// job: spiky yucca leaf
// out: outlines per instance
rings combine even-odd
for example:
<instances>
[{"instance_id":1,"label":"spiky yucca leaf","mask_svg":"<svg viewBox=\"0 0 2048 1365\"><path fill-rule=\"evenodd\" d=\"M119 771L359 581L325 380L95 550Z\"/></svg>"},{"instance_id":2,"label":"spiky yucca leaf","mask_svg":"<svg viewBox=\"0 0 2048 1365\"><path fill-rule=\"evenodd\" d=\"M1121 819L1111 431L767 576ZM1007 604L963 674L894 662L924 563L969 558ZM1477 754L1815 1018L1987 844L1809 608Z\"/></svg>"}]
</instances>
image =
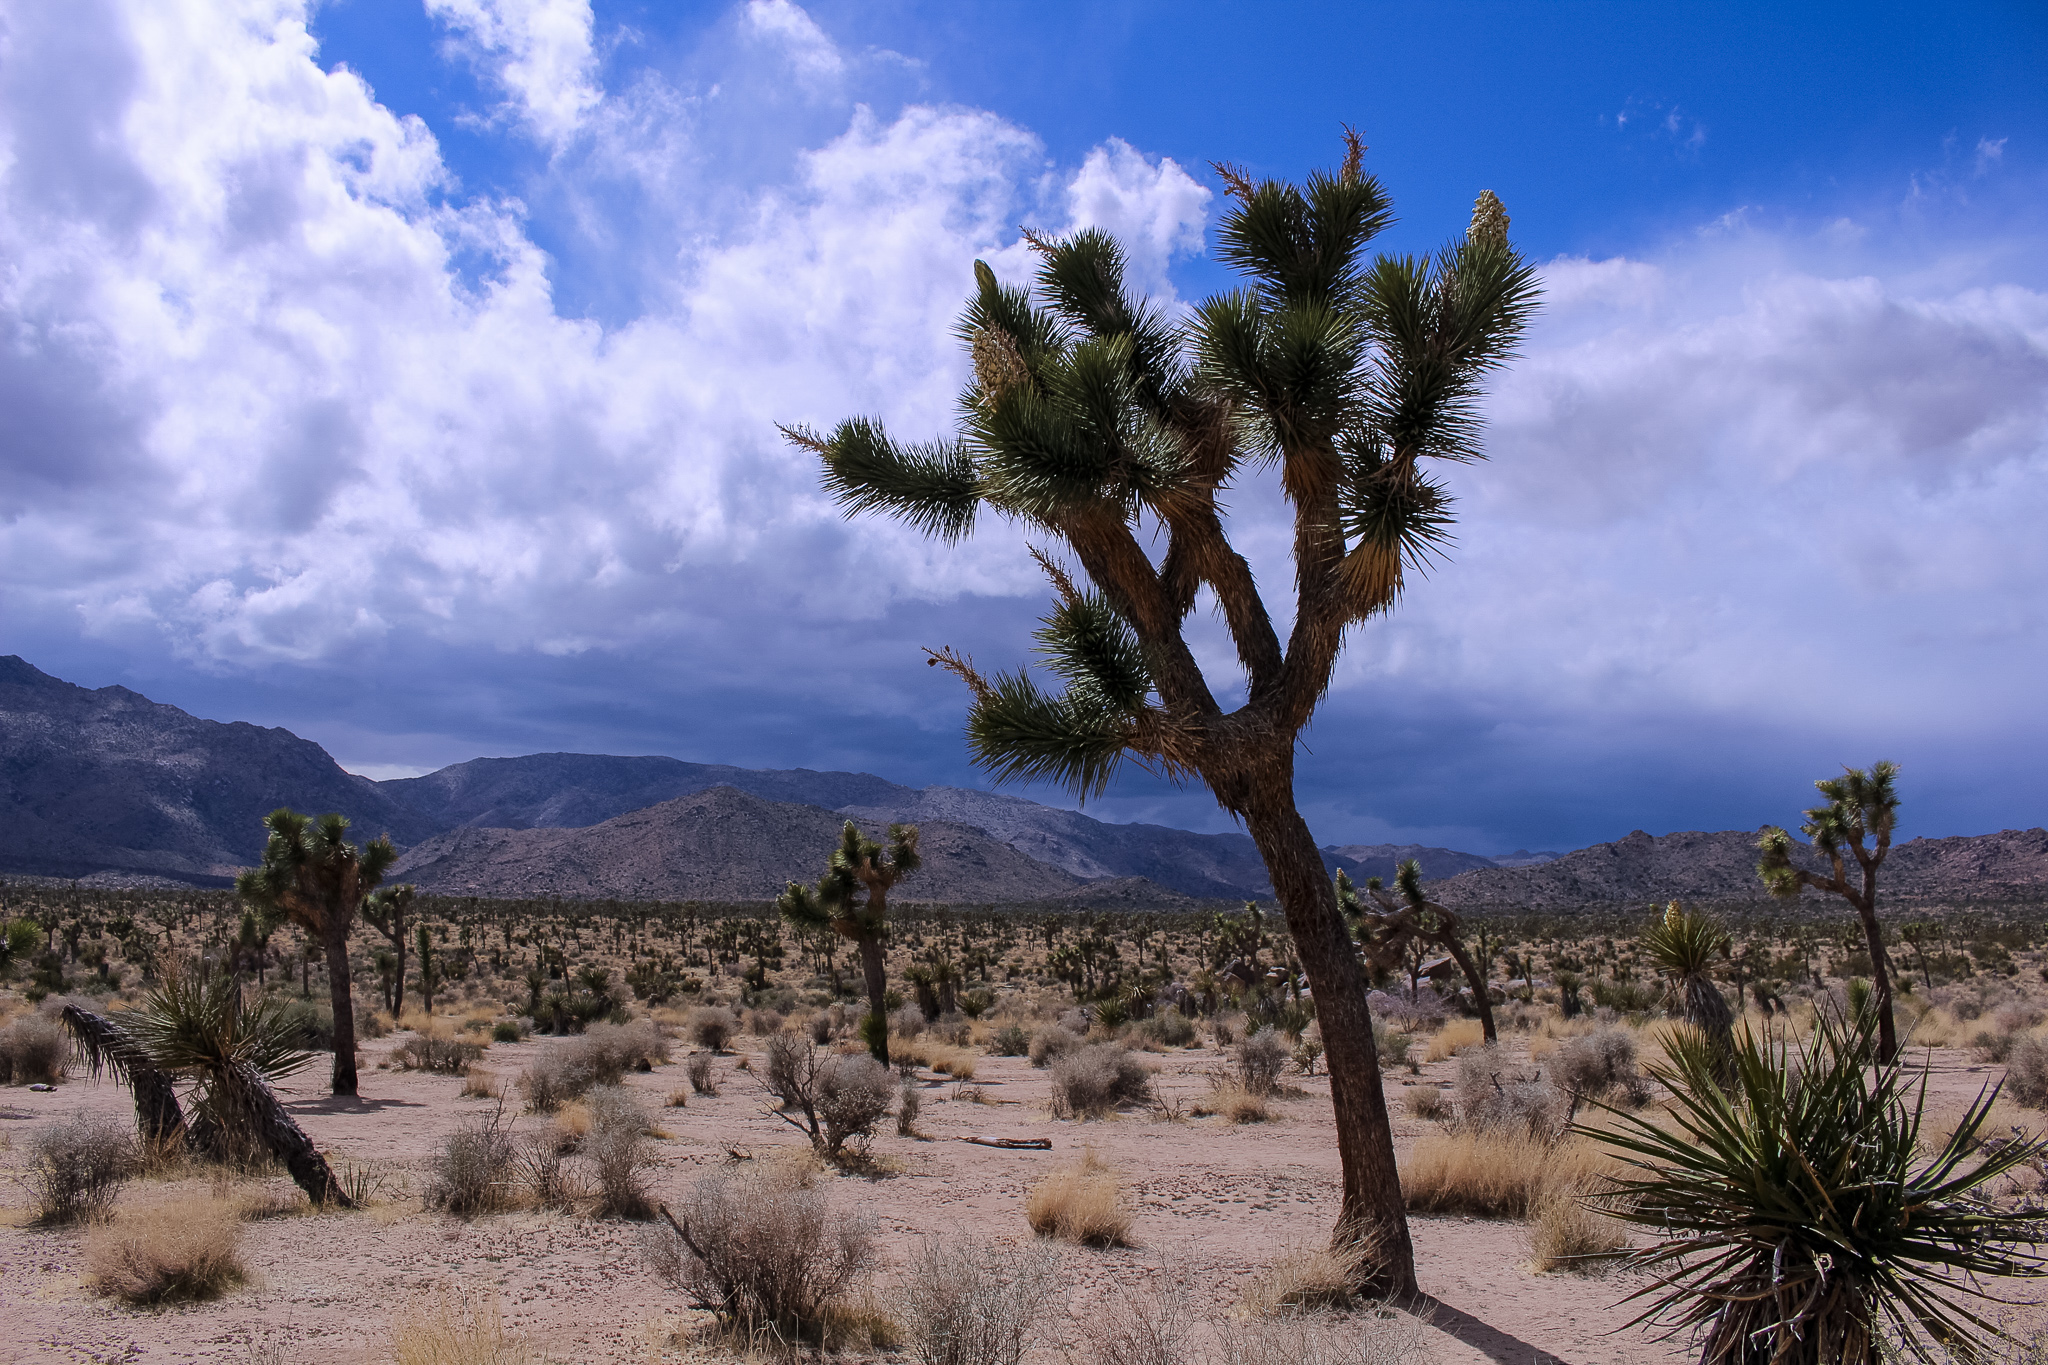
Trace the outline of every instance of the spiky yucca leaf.
<instances>
[{"instance_id":1,"label":"spiky yucca leaf","mask_svg":"<svg viewBox=\"0 0 2048 1365\"><path fill-rule=\"evenodd\" d=\"M1626 1262L1654 1279L1631 1298L1651 1300L1636 1322L1701 1333L1704 1361L1732 1365L1876 1365L1886 1330L1912 1358L1978 1360L2004 1340L1998 1328L1964 1301L1991 1297L1979 1278L2040 1276L2044 1263L2032 1249L2039 1228L2033 1215L1996 1211L1978 1193L1987 1183L2043 1155L2039 1140L2017 1140L1980 1152L1980 1135L1997 1091L1982 1092L1951 1136L1929 1159L1917 1155L1926 1082L1908 1105L1908 1081L1898 1065L1874 1065L1873 1020L1834 1021L1823 1012L1801 1054L1746 1030L1735 1045L1725 1086L1709 1047L1674 1047L1671 1066L1649 1068L1674 1094L1669 1126L1606 1106L1615 1131L1576 1130L1616 1151L1635 1174L1615 1181L1613 1215L1661 1235L1658 1241L1631 1253Z\"/></svg>"}]
</instances>

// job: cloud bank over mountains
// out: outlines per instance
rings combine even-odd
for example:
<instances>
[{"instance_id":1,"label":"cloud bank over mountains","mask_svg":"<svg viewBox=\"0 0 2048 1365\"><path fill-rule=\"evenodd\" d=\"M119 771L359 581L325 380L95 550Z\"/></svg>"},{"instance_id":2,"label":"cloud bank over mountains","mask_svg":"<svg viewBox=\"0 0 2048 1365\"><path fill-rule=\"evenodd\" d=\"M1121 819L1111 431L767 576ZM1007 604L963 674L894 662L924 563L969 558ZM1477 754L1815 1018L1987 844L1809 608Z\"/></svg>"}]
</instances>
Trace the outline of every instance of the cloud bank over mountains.
<instances>
[{"instance_id":1,"label":"cloud bank over mountains","mask_svg":"<svg viewBox=\"0 0 2048 1365\"><path fill-rule=\"evenodd\" d=\"M466 187L434 129L322 56L304 3L12 5L0 54L0 402L0 571L10 650L85 646L192 672L320 693L347 679L378 689L374 710L274 716L378 775L495 752L565 747L757 764L863 767L902 782L973 781L956 734L961 698L919 666L916 645L954 643L1007 667L1044 590L1010 527L943 550L882 521L842 522L774 426L867 412L920 439L945 430L968 368L950 330L979 255L1012 281L1032 270L1017 227L1108 226L1130 246L1135 279L1170 302L1217 206L1196 169L1114 139L1059 165L1029 128L975 107L868 99L914 64L837 39L789 0L738 5L705 39L715 82L638 61L633 33L599 31L586 0L428 0L445 61L473 69L486 96L464 131L526 148L522 195ZM1491 404L1490 463L1453 472L1464 515L1452 561L1355 640L1301 776L1325 841L1408 839L1496 849L1591 842L1656 820L1614 812L1666 801L1676 828L1784 820L1832 763L1902 757L1941 833L1981 828L1988 779L2021 824L2048 818L2038 704L2048 563L2048 295L1957 249L1895 261L1851 224L1764 230L1734 224L1630 258L1550 260L1546 314ZM1255 480L1233 508L1269 591L1285 594L1284 529ZM1134 784L1106 814L1214 828L1205 798Z\"/></svg>"}]
</instances>

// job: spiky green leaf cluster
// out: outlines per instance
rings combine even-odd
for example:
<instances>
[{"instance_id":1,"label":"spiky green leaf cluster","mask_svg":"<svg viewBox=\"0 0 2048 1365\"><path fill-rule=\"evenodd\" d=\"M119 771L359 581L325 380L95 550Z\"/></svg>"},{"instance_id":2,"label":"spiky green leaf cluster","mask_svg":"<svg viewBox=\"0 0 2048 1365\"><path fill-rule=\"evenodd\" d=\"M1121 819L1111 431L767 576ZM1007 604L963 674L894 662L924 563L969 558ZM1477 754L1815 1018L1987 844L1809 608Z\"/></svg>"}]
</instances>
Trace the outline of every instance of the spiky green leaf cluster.
<instances>
[{"instance_id":1,"label":"spiky green leaf cluster","mask_svg":"<svg viewBox=\"0 0 2048 1365\"><path fill-rule=\"evenodd\" d=\"M1925 1083L1913 1095L1901 1066L1875 1063L1873 1019L1838 1021L1823 1011L1802 1050L1745 1030L1728 1057L1705 1045L1673 1047L1670 1066L1649 1068L1674 1094L1668 1122L1609 1108L1610 1127L1577 1130L1616 1151L1631 1169L1601 1201L1610 1212L1658 1237L1627 1259L1653 1279L1632 1297L1651 1301L1638 1321L1702 1334L1705 1360L1781 1365L1875 1365L1885 1330L1911 1355L1932 1362L1937 1344L1955 1359L1982 1360L2004 1337L1965 1300L1987 1296L1978 1279L2041 1275L2035 1215L1993 1208L1981 1191L2007 1173L2041 1159L2044 1144L2032 1139L1981 1145L1996 1088L1979 1095L1949 1138L1920 1155Z\"/></svg>"},{"instance_id":2,"label":"spiky green leaf cluster","mask_svg":"<svg viewBox=\"0 0 2048 1365\"><path fill-rule=\"evenodd\" d=\"M1715 960L1724 955L1731 941L1728 931L1709 915L1682 907L1675 901L1670 903L1663 915L1642 935L1641 944L1660 974L1682 981L1706 975Z\"/></svg>"}]
</instances>

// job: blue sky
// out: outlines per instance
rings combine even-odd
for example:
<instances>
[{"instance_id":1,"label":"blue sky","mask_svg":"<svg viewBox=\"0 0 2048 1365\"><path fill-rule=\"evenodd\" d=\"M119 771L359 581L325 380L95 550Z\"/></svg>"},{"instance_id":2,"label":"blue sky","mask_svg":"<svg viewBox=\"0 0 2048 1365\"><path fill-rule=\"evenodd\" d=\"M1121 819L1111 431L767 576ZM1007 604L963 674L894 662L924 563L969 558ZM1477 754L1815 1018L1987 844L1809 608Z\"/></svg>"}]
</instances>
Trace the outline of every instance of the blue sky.
<instances>
[{"instance_id":1,"label":"blue sky","mask_svg":"<svg viewBox=\"0 0 2048 1365\"><path fill-rule=\"evenodd\" d=\"M2040 223L2048 192L2048 21L2037 6L1223 5L588 5L579 0L256 0L94 4L70 21L32 3L2 5L0 387L14 417L0 433L0 648L87 686L119 682L203 715L285 725L376 776L478 756L562 749L873 771L902 782L979 785L958 737L962 697L920 663L919 646L953 643L990 665L1017 663L1044 590L1006 529L939 551L885 525L842 522L772 424L874 412L907 436L941 431L966 366L947 334L977 254L1021 278L1017 226L1107 225L1126 237L1147 287L1180 303L1230 283L1204 250L1216 208L1211 159L1287 176L1335 159L1340 124L1359 126L1402 217L1386 248L1422 251L1461 230L1478 190L1497 191L1547 282L1547 311L1489 404L1491 463L1454 473L1464 517L1454 560L1354 641L1299 767L1302 802L1325 841L1425 840L1488 852L1792 819L1817 775L1884 755L1903 761L1911 833L1964 833L2048 821L2048 731L2037 696L2048 657L2048 294ZM1211 800L1135 776L1097 813L1222 829ZM1268 488L1245 488L1235 527L1267 582L1286 583ZM1228 684L1227 652L1211 627L1200 644Z\"/></svg>"}]
</instances>

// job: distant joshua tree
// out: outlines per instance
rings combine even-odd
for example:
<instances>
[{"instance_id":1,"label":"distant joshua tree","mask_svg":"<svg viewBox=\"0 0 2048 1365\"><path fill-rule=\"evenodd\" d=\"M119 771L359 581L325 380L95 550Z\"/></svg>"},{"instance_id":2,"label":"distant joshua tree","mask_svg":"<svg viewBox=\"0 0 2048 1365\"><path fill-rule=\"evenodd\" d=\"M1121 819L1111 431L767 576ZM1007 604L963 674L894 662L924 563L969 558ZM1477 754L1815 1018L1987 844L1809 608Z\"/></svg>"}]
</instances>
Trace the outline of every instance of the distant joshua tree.
<instances>
[{"instance_id":1,"label":"distant joshua tree","mask_svg":"<svg viewBox=\"0 0 2048 1365\"><path fill-rule=\"evenodd\" d=\"M903 445L865 416L842 421L828 435L786 428L791 440L821 456L826 486L850 513L881 511L945 542L965 538L984 509L1019 525L1072 559L1034 550L1057 599L1036 641L1060 688L1049 692L1024 673L988 678L950 647L930 656L970 688L969 748L1000 779L1054 781L1084 798L1101 794L1126 760L1205 784L1257 843L1315 994L1327 1052L1344 1185L1338 1238L1365 1248L1359 1286L1401 1295L1415 1291L1413 1257L1359 961L1293 787L1298 739L1330 687L1347 630L1393 607L1407 573L1443 549L1452 521L1450 494L1424 462L1479 459L1484 378L1510 359L1539 293L1534 272L1508 241L1508 215L1491 191L1480 195L1468 230L1433 256L1367 256L1367 245L1394 220L1391 203L1350 133L1342 166L1291 184L1217 167L1232 205L1217 227L1218 256L1242 275L1245 287L1207 299L1183 320L1126 289L1126 255L1112 236L1091 228L1062 239L1026 234L1041 257L1036 293L1003 284L983 261L959 331L975 363L956 441ZM1271 612L1247 559L1230 543L1224 508L1257 496L1254 471L1272 468L1290 528L1294 600ZM1185 629L1205 590L1212 594L1245 677L1242 704L1228 708L1210 684Z\"/></svg>"},{"instance_id":2,"label":"distant joshua tree","mask_svg":"<svg viewBox=\"0 0 2048 1365\"><path fill-rule=\"evenodd\" d=\"M348 840L349 820L336 813L314 818L281 807L264 819L270 834L261 865L238 875L235 893L273 923L287 919L318 937L326 954L333 1021L332 1094L357 1095L356 1036L347 942L358 911L398 855L388 838L381 837L360 848Z\"/></svg>"},{"instance_id":3,"label":"distant joshua tree","mask_svg":"<svg viewBox=\"0 0 2048 1365\"><path fill-rule=\"evenodd\" d=\"M827 926L857 946L870 1008L862 1024L862 1035L876 1061L889 1065L884 944L888 927L887 894L900 879L920 868L916 825L890 825L888 850L864 835L850 819L843 826L841 844L831 855L827 871L814 890L792 881L776 904L783 916L799 927Z\"/></svg>"},{"instance_id":4,"label":"distant joshua tree","mask_svg":"<svg viewBox=\"0 0 2048 1365\"><path fill-rule=\"evenodd\" d=\"M394 959L388 1002L393 1018L397 1019L403 1012L404 989L409 932L409 919L416 897L416 887L411 884L401 884L378 890L364 899L361 909L362 917L389 941Z\"/></svg>"},{"instance_id":5,"label":"distant joshua tree","mask_svg":"<svg viewBox=\"0 0 2048 1365\"><path fill-rule=\"evenodd\" d=\"M1419 862L1411 858L1398 866L1396 877L1399 900L1385 891L1378 876L1367 879L1366 893L1380 909L1374 913L1358 898L1341 869L1337 875L1346 881L1337 888L1340 904L1347 899L1356 909L1368 960L1381 969L1399 964L1405 955L1426 944L1441 948L1458 964L1470 987L1485 1043L1497 1042L1497 1032L1485 973L1463 942L1464 926L1460 916L1426 897L1422 889ZM1411 1000L1415 989L1411 976Z\"/></svg>"},{"instance_id":6,"label":"distant joshua tree","mask_svg":"<svg viewBox=\"0 0 2048 1365\"><path fill-rule=\"evenodd\" d=\"M1872 967L1872 1009L1878 1014L1879 1060L1891 1064L1898 1054L1891 979L1876 909L1879 871L1889 851L1899 802L1895 786L1898 764L1881 760L1866 771L1846 767L1843 776L1814 783L1827 802L1805 811L1802 832L1829 862L1831 870L1826 876L1795 867L1791 860L1792 842L1784 828L1768 827L1761 832L1758 871L1773 895L1790 901L1808 886L1848 900L1858 915ZM1845 854L1853 857L1858 868L1851 872Z\"/></svg>"}]
</instances>

